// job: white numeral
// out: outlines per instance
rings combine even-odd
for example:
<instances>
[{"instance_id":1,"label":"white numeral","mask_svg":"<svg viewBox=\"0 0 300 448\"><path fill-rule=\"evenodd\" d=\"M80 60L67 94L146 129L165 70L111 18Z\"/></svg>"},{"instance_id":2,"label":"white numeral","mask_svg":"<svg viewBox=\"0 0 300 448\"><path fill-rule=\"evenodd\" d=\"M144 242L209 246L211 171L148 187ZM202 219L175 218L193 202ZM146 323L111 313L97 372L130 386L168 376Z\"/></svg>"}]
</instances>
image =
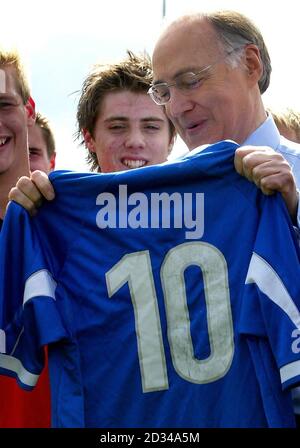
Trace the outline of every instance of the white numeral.
<instances>
[{"instance_id":1,"label":"white numeral","mask_svg":"<svg viewBox=\"0 0 300 448\"><path fill-rule=\"evenodd\" d=\"M157 300L151 266L150 256L148 251L143 251L130 254L123 257L106 275L107 288L109 297L110 297L127 282L128 282L134 310L139 359L142 381L143 392L148 392L156 390L168 389L168 382L166 365Z\"/></svg>"},{"instance_id":2,"label":"white numeral","mask_svg":"<svg viewBox=\"0 0 300 448\"><path fill-rule=\"evenodd\" d=\"M233 353L233 332L226 262L221 252L214 246L201 242L194 242L180 245L170 250L166 256L161 271L161 279L164 290L168 327L168 335L174 367L179 375L190 382L199 383L206 383L214 381L225 375L231 364ZM202 270L207 312L207 321L211 352L207 359L199 360L195 359L190 329L190 321L185 289L184 272L191 265L199 266ZM199 296L199 300L203 300L203 297Z\"/></svg>"}]
</instances>

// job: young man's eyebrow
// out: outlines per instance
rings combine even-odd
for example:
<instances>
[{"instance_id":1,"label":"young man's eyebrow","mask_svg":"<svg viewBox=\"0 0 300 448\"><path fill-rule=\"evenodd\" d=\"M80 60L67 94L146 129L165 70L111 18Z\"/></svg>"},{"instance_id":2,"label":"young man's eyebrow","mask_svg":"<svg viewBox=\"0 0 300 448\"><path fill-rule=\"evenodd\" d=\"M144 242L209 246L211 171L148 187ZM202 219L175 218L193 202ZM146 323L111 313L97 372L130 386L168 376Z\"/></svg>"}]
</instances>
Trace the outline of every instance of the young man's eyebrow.
<instances>
[{"instance_id":1,"label":"young man's eyebrow","mask_svg":"<svg viewBox=\"0 0 300 448\"><path fill-rule=\"evenodd\" d=\"M109 117L104 120L105 122L122 121L128 121L128 118L124 116L111 116Z\"/></svg>"},{"instance_id":2,"label":"young man's eyebrow","mask_svg":"<svg viewBox=\"0 0 300 448\"><path fill-rule=\"evenodd\" d=\"M148 116L150 117L145 117L141 119L141 121L146 122L151 121L162 122L165 120L159 117L153 116Z\"/></svg>"},{"instance_id":3,"label":"young man's eyebrow","mask_svg":"<svg viewBox=\"0 0 300 448\"><path fill-rule=\"evenodd\" d=\"M107 123L118 121L125 122L131 120L127 117L121 116L111 116L104 120L106 124ZM143 122L155 121L156 122L164 122L164 119L159 117L154 116L150 116L148 117L144 117L140 119Z\"/></svg>"}]
</instances>

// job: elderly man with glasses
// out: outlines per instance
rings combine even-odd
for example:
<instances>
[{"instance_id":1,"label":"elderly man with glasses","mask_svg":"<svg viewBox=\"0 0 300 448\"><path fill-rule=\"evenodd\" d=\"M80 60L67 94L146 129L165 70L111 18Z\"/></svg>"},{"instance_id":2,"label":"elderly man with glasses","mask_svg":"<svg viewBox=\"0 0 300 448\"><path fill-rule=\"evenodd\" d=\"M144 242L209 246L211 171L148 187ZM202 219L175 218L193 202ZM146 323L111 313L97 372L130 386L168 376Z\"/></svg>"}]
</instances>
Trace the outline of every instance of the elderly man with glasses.
<instances>
[{"instance_id":1,"label":"elderly man with glasses","mask_svg":"<svg viewBox=\"0 0 300 448\"><path fill-rule=\"evenodd\" d=\"M272 117L266 113L261 96L269 86L271 70L270 57L261 33L249 19L238 13L231 11L221 11L215 13L190 15L179 18L169 25L158 40L153 55L154 82L148 92L156 104L164 106L167 115L190 150L204 144L230 139L242 145L262 146L257 148L247 146L237 149L235 159L236 169L268 194L280 191L299 234L300 214L298 203L300 180L300 145L286 139L280 135ZM300 420L300 392L295 390L294 405L298 427Z\"/></svg>"},{"instance_id":2,"label":"elderly man with glasses","mask_svg":"<svg viewBox=\"0 0 300 448\"><path fill-rule=\"evenodd\" d=\"M241 14L231 11L221 11L215 13L184 16L174 21L164 30L155 47L153 57L154 82L148 92L156 104L163 105L168 116L174 124L177 131L190 150L204 144L230 139L244 146L253 145L261 148L246 147L237 149L235 161L237 171L253 181L267 194L277 191L281 192L294 223L299 225L298 196L296 185L300 186L300 146L284 139L280 135L271 116L267 116L261 96L269 86L271 70L270 58L261 33L251 21Z\"/></svg>"}]
</instances>

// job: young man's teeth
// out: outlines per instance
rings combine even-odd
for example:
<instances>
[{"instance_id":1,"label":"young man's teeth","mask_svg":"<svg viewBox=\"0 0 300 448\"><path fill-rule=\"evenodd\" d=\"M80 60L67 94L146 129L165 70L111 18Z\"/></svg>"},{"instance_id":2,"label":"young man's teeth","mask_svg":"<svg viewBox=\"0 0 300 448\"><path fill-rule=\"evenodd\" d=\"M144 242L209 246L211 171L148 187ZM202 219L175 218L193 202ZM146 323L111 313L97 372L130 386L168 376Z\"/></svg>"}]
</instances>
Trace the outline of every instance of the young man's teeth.
<instances>
[{"instance_id":1,"label":"young man's teeth","mask_svg":"<svg viewBox=\"0 0 300 448\"><path fill-rule=\"evenodd\" d=\"M139 168L145 165L146 163L146 161L142 160L133 160L125 159L124 161L123 159L123 164L127 166L129 168Z\"/></svg>"},{"instance_id":2,"label":"young man's teeth","mask_svg":"<svg viewBox=\"0 0 300 448\"><path fill-rule=\"evenodd\" d=\"M3 137L1 138L0 139L0 146L4 145L6 143L7 139L7 137Z\"/></svg>"}]
</instances>

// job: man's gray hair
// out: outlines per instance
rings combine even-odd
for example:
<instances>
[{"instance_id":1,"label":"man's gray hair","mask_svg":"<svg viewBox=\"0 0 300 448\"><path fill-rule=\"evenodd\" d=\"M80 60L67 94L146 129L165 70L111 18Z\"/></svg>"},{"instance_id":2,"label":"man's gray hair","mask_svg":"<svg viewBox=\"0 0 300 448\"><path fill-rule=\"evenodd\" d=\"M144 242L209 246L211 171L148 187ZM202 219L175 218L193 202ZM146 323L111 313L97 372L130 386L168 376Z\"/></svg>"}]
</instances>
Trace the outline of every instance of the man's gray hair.
<instances>
[{"instance_id":1,"label":"man's gray hair","mask_svg":"<svg viewBox=\"0 0 300 448\"><path fill-rule=\"evenodd\" d=\"M203 14L203 16L214 28L226 53L231 53L228 59L233 66L236 66L239 62L243 54L243 50L245 45L250 43L256 45L259 50L263 69L263 73L258 83L261 94L265 92L269 86L271 71L272 71L270 57L263 38L259 30L253 22L242 14L234 11L219 11L211 13ZM239 48L241 50L232 51L232 50Z\"/></svg>"}]
</instances>

